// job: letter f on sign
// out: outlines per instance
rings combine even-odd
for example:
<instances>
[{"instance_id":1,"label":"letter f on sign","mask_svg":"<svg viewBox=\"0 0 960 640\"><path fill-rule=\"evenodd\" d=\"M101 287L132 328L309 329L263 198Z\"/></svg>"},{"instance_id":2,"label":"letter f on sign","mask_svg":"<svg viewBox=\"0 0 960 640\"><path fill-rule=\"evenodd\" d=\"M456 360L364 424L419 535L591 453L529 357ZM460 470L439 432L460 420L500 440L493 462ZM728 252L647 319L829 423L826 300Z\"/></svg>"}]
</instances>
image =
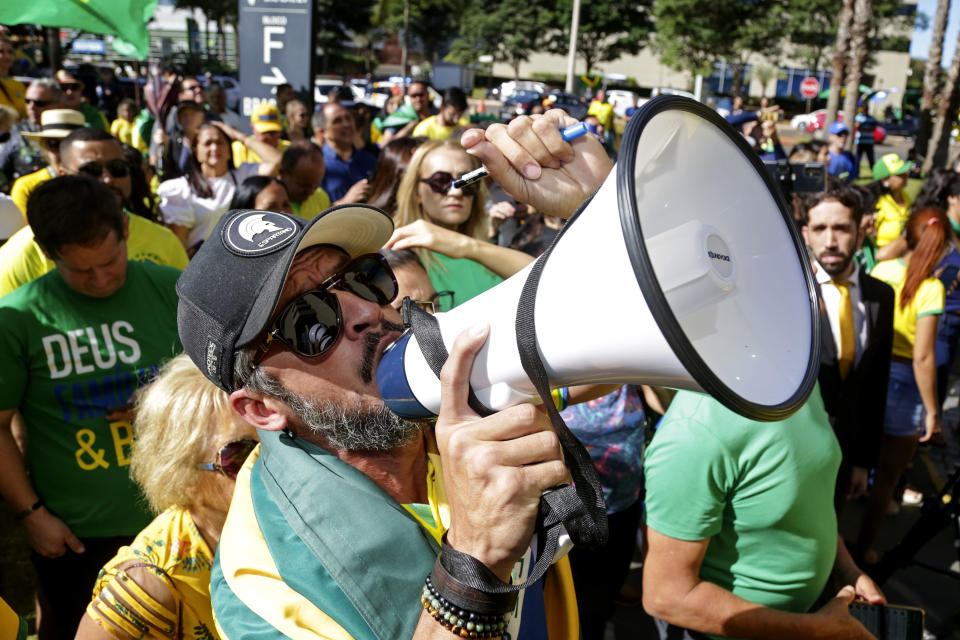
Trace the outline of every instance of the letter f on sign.
<instances>
[{"instance_id":1,"label":"letter f on sign","mask_svg":"<svg viewBox=\"0 0 960 640\"><path fill-rule=\"evenodd\" d=\"M280 39L272 39L271 36L282 36L285 32L285 26L264 26L263 49L263 60L264 64L271 64L271 50L275 49L278 50L283 50L283 41Z\"/></svg>"}]
</instances>

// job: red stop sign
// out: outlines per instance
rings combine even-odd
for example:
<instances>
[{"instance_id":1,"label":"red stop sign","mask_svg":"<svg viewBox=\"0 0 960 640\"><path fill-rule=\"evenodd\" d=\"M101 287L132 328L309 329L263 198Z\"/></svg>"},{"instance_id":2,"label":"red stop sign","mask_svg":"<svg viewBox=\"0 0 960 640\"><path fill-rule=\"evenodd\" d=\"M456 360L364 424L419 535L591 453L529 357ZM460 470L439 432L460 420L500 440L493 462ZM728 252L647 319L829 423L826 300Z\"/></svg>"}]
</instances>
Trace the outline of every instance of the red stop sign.
<instances>
[{"instance_id":1,"label":"red stop sign","mask_svg":"<svg viewBox=\"0 0 960 640\"><path fill-rule=\"evenodd\" d=\"M818 95L820 91L820 82L814 77L805 77L800 84L800 93L803 98L812 99Z\"/></svg>"}]
</instances>

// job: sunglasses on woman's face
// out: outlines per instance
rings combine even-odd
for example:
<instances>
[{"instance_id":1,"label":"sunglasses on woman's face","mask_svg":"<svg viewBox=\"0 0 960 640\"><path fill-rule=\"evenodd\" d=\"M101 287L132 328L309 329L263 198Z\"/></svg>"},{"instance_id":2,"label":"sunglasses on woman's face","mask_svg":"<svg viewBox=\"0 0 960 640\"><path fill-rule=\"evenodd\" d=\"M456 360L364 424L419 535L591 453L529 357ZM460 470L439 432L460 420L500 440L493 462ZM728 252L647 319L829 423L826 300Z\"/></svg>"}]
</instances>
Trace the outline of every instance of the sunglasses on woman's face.
<instances>
[{"instance_id":1,"label":"sunglasses on woman's face","mask_svg":"<svg viewBox=\"0 0 960 640\"><path fill-rule=\"evenodd\" d=\"M454 177L450 172L436 172L428 178L421 178L420 182L427 184L432 191L440 195L445 195L451 190ZM461 187L460 190L464 196L470 197L476 195L477 187L476 183Z\"/></svg>"},{"instance_id":2,"label":"sunglasses on woman's face","mask_svg":"<svg viewBox=\"0 0 960 640\"><path fill-rule=\"evenodd\" d=\"M130 169L125 160L119 159L114 159L104 163L95 161L86 163L77 168L77 172L96 178L100 178L105 168L112 178L120 178L129 177Z\"/></svg>"},{"instance_id":3,"label":"sunglasses on woman's face","mask_svg":"<svg viewBox=\"0 0 960 640\"><path fill-rule=\"evenodd\" d=\"M379 254L367 254L351 260L345 267L322 283L318 289L307 292L291 301L277 317L260 348L260 353L265 354L273 340L278 340L302 357L315 357L325 354L333 348L342 334L343 318L337 296L330 291L337 288L351 293L369 302L382 306L392 302L398 293L398 286L392 271L383 256Z\"/></svg>"},{"instance_id":4,"label":"sunglasses on woman's face","mask_svg":"<svg viewBox=\"0 0 960 640\"><path fill-rule=\"evenodd\" d=\"M260 443L256 440L247 438L230 442L219 449L217 453L215 462L198 463L197 468L202 470L219 471L231 479L235 479L247 458L254 448Z\"/></svg>"}]
</instances>

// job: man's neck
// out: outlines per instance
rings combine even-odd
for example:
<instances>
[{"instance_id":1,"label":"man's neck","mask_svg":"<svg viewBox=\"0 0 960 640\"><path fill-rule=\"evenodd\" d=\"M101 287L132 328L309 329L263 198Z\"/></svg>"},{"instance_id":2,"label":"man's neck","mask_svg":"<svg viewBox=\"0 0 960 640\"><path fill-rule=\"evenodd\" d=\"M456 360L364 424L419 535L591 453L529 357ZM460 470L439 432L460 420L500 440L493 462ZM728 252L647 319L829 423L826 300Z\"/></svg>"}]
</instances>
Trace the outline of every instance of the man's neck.
<instances>
[{"instance_id":1,"label":"man's neck","mask_svg":"<svg viewBox=\"0 0 960 640\"><path fill-rule=\"evenodd\" d=\"M352 142L345 144L329 139L326 142L336 153L340 158L346 161L352 157L354 150Z\"/></svg>"},{"instance_id":2,"label":"man's neck","mask_svg":"<svg viewBox=\"0 0 960 640\"><path fill-rule=\"evenodd\" d=\"M384 452L359 452L336 450L332 452L342 460L365 474L400 504L428 502L426 482L427 468L427 458L424 437L418 434L413 443Z\"/></svg>"}]
</instances>

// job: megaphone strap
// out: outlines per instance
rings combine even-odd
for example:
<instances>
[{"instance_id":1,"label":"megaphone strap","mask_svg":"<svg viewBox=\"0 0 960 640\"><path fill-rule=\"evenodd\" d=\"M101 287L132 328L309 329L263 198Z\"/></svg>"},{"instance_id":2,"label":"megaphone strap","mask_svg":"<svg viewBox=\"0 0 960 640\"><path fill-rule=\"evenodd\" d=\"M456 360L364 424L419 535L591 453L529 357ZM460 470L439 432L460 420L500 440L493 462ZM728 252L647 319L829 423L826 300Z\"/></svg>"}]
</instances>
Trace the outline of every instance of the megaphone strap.
<instances>
[{"instance_id":1,"label":"megaphone strap","mask_svg":"<svg viewBox=\"0 0 960 640\"><path fill-rule=\"evenodd\" d=\"M404 298L401 309L404 324L411 327L423 356L433 372L439 380L441 370L449 355L444 343L437 319L412 301L409 296ZM496 413L480 401L476 396L473 389L468 387L468 406L479 415L484 417Z\"/></svg>"},{"instance_id":2,"label":"megaphone strap","mask_svg":"<svg viewBox=\"0 0 960 640\"><path fill-rule=\"evenodd\" d=\"M590 202L588 199L574 214L551 244L532 266L518 301L515 329L520 360L525 372L539 393L559 440L574 483L573 490L567 484L563 491L553 490L547 503L551 508L557 510L557 515L573 541L578 544L599 545L606 543L608 536L606 508L597 472L585 448L569 430L552 400L548 377L537 348L535 314L536 294L542 272L551 252L565 232ZM546 523L538 519L538 533Z\"/></svg>"}]
</instances>

